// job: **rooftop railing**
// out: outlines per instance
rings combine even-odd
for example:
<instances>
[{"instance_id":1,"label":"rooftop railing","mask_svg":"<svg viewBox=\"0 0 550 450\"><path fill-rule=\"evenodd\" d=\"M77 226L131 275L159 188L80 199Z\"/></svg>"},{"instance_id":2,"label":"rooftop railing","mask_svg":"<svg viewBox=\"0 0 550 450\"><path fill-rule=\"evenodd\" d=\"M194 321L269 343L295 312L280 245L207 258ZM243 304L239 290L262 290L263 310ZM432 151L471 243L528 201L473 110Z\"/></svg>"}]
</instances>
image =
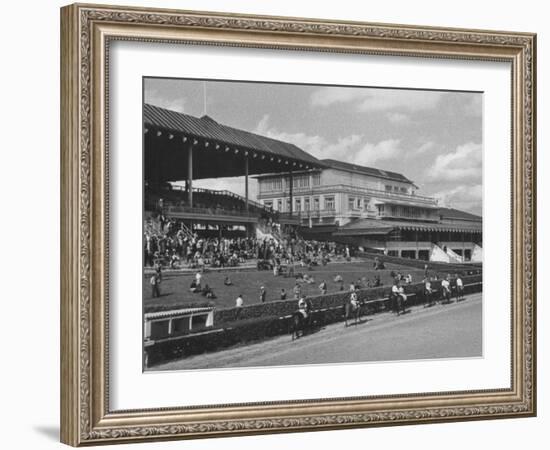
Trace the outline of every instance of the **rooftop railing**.
<instances>
[{"instance_id":1,"label":"rooftop railing","mask_svg":"<svg viewBox=\"0 0 550 450\"><path fill-rule=\"evenodd\" d=\"M307 194L312 195L330 193L344 192L359 195L363 195L400 200L433 205L437 205L437 199L431 197L414 194L368 188L353 186L342 184L336 184L332 185L324 185L312 187L297 187L293 188L293 195L302 195ZM276 196L289 197L289 191L280 189L271 191L261 191L258 197L272 197Z\"/></svg>"}]
</instances>

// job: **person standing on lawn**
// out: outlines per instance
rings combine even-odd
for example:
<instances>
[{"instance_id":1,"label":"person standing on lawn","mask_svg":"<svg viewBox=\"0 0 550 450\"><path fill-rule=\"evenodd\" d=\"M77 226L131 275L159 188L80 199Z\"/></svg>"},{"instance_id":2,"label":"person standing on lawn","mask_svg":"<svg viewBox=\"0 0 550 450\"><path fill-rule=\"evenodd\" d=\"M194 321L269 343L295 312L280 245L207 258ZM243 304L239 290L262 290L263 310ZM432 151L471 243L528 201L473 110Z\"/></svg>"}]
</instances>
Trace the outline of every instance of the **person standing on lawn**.
<instances>
[{"instance_id":1,"label":"person standing on lawn","mask_svg":"<svg viewBox=\"0 0 550 450\"><path fill-rule=\"evenodd\" d=\"M261 286L260 291L260 302L263 303L266 301L266 292L264 286Z\"/></svg>"},{"instance_id":2,"label":"person standing on lawn","mask_svg":"<svg viewBox=\"0 0 550 450\"><path fill-rule=\"evenodd\" d=\"M152 290L152 298L155 298L160 297L160 288L161 278L158 272L155 272L150 279L150 282Z\"/></svg>"}]
</instances>

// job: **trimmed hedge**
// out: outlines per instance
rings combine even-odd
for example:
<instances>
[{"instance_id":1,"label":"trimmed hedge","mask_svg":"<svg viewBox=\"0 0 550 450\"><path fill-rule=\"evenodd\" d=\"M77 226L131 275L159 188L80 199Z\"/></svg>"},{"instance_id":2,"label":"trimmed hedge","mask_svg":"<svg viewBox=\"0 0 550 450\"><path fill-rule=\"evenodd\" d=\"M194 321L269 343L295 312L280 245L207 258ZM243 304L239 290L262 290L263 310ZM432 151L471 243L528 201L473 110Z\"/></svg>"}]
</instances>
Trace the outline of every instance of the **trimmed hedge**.
<instances>
[{"instance_id":1,"label":"trimmed hedge","mask_svg":"<svg viewBox=\"0 0 550 450\"><path fill-rule=\"evenodd\" d=\"M226 323L255 318L273 316L282 317L290 315L297 309L297 300L293 300L278 301L249 305L238 308L234 307L217 309L214 314L214 322L215 326L222 326ZM340 292L327 294L314 297L309 297L313 305L313 310L332 308L343 305L345 300L349 297L350 291L342 291ZM389 296L392 286L388 285L380 287L357 290L358 294L359 300L376 300ZM418 294L423 298L423 283L419 282L404 287L407 294ZM482 280L482 275L463 277L464 284L471 284ZM440 289L440 281L436 281L432 282L432 289Z\"/></svg>"},{"instance_id":2,"label":"trimmed hedge","mask_svg":"<svg viewBox=\"0 0 550 450\"><path fill-rule=\"evenodd\" d=\"M215 329L204 333L189 334L178 338L155 343L146 349L148 366L183 357L206 352L212 352L223 348L255 341L283 334L290 333L290 317L297 309L297 300L287 300L246 306L241 308L226 308L215 311ZM313 305L313 318L317 327L344 320L343 311L345 300L351 294L347 291L310 298ZM357 291L360 300L374 300L374 302L367 304L364 315L390 310L389 296L392 286L383 286L378 288L364 289ZM417 283L405 287L406 294L417 294L408 298L407 307L425 303L423 283ZM481 285L475 283L482 282L482 274L463 278L466 293L481 291ZM431 286L435 290L440 290L440 281L434 281Z\"/></svg>"}]
</instances>

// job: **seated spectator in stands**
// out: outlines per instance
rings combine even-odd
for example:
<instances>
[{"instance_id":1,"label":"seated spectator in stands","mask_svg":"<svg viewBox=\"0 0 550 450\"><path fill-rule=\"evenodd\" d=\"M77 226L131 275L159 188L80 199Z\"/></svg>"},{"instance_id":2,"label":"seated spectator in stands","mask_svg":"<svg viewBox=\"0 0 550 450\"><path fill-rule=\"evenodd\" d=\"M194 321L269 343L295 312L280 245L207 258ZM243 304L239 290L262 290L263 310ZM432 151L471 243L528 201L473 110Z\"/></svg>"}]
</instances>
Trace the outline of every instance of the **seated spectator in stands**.
<instances>
[{"instance_id":1,"label":"seated spectator in stands","mask_svg":"<svg viewBox=\"0 0 550 450\"><path fill-rule=\"evenodd\" d=\"M343 281L343 280L342 276L338 274L334 278L334 282L338 283L342 283Z\"/></svg>"},{"instance_id":2,"label":"seated spectator in stands","mask_svg":"<svg viewBox=\"0 0 550 450\"><path fill-rule=\"evenodd\" d=\"M325 295L327 292L327 284L325 280L324 280L320 283L319 288L319 289L322 295Z\"/></svg>"},{"instance_id":3,"label":"seated spectator in stands","mask_svg":"<svg viewBox=\"0 0 550 450\"><path fill-rule=\"evenodd\" d=\"M280 294L280 300L286 300L287 298L287 294L284 288L282 288Z\"/></svg>"},{"instance_id":4,"label":"seated spectator in stands","mask_svg":"<svg viewBox=\"0 0 550 450\"><path fill-rule=\"evenodd\" d=\"M179 258L175 251L172 254L170 261L170 268L175 269L177 264L178 264L180 259Z\"/></svg>"},{"instance_id":5,"label":"seated spectator in stands","mask_svg":"<svg viewBox=\"0 0 550 450\"><path fill-rule=\"evenodd\" d=\"M205 260L201 254L197 260L197 265L200 271L203 272L205 271Z\"/></svg>"},{"instance_id":6,"label":"seated spectator in stands","mask_svg":"<svg viewBox=\"0 0 550 450\"><path fill-rule=\"evenodd\" d=\"M233 285L233 284L230 278L228 277L230 276L226 276L224 279L224 284L225 286L229 286Z\"/></svg>"},{"instance_id":7,"label":"seated spectator in stands","mask_svg":"<svg viewBox=\"0 0 550 450\"><path fill-rule=\"evenodd\" d=\"M408 284L412 284L413 280L412 276L410 273L405 276L405 282Z\"/></svg>"},{"instance_id":8,"label":"seated spectator in stands","mask_svg":"<svg viewBox=\"0 0 550 450\"><path fill-rule=\"evenodd\" d=\"M375 287L379 287L383 285L383 283L382 283L379 275L377 275L374 277L374 281L373 286Z\"/></svg>"}]
</instances>

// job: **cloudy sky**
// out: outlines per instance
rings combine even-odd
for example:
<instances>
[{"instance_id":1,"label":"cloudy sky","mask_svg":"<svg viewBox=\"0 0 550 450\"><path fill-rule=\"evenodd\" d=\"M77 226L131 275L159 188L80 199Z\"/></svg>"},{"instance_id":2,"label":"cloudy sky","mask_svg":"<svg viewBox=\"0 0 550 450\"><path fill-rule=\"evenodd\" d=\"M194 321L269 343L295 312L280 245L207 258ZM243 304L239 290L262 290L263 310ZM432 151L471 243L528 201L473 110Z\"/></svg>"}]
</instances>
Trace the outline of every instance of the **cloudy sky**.
<instances>
[{"instance_id":1,"label":"cloudy sky","mask_svg":"<svg viewBox=\"0 0 550 450\"><path fill-rule=\"evenodd\" d=\"M482 94L478 93L324 86L164 79L144 79L144 99L147 103L200 117L206 113L220 123L293 143L318 158L330 158L402 173L419 186L419 194L434 196L440 199L440 204L479 214L482 208ZM244 182L239 178L201 181L196 185L217 189L227 189L243 194ZM257 191L255 186L251 186L251 194Z\"/></svg>"}]
</instances>

